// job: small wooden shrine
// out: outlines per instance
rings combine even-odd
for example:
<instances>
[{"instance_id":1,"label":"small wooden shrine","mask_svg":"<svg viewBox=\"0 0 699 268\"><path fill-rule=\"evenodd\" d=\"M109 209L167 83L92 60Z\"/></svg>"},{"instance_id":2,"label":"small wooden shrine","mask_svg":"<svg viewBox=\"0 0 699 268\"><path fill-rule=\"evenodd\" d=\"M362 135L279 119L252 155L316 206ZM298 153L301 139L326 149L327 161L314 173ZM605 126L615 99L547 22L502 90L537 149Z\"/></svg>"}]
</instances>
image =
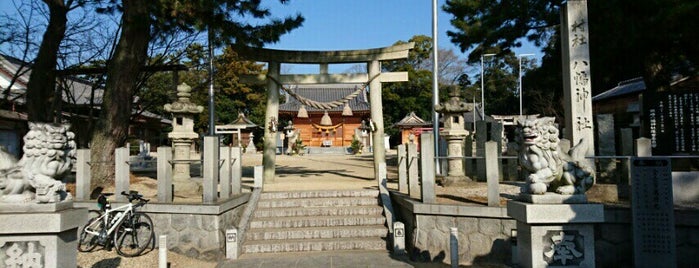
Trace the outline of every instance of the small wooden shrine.
<instances>
[{"instance_id":1,"label":"small wooden shrine","mask_svg":"<svg viewBox=\"0 0 699 268\"><path fill-rule=\"evenodd\" d=\"M302 85L290 88L294 93L306 99L318 102L330 102L352 95L356 95L344 104L337 107L324 110L304 105L295 98L287 96L287 102L279 106L279 117L285 120L291 120L294 126L300 133L299 138L305 146L316 147L345 147L350 146L356 131L361 125L362 120L368 120L370 113L370 107L367 101L365 89L359 84L316 84L312 85Z\"/></svg>"},{"instance_id":2,"label":"small wooden shrine","mask_svg":"<svg viewBox=\"0 0 699 268\"><path fill-rule=\"evenodd\" d=\"M236 147L246 147L250 142L251 134L258 126L247 118L243 113L239 113L237 119L229 124L223 125L215 125L216 134L231 134L230 145Z\"/></svg>"},{"instance_id":3,"label":"small wooden shrine","mask_svg":"<svg viewBox=\"0 0 699 268\"><path fill-rule=\"evenodd\" d=\"M400 131L401 139L400 143L403 144L410 142L409 141L411 133L414 137L414 143L418 144L420 134L427 128L432 129L432 123L424 120L411 111L411 112L398 122L393 125L398 127Z\"/></svg>"}]
</instances>

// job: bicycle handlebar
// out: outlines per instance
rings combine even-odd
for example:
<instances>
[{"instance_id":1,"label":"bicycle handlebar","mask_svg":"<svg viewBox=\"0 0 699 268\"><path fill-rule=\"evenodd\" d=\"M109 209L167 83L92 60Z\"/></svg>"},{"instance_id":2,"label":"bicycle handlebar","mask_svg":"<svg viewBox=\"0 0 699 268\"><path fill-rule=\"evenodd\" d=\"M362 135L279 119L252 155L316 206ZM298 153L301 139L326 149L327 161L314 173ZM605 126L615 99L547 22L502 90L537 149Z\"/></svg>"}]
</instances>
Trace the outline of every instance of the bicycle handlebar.
<instances>
[{"instance_id":1,"label":"bicycle handlebar","mask_svg":"<svg viewBox=\"0 0 699 268\"><path fill-rule=\"evenodd\" d=\"M138 206L139 205L141 206L150 201L148 200L150 199L144 199L143 196L136 191L131 191L127 193L126 191L122 191L121 194L128 197L129 202L132 202L134 200L138 200L139 202Z\"/></svg>"}]
</instances>

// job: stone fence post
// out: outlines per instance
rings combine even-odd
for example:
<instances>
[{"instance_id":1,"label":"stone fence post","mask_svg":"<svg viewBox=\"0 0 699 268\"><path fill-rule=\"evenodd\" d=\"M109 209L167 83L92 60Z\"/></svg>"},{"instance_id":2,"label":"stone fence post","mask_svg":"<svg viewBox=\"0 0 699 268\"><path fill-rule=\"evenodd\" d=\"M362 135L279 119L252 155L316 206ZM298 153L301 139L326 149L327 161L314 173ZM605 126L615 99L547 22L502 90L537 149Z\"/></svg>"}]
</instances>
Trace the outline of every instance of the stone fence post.
<instances>
[{"instance_id":1,"label":"stone fence post","mask_svg":"<svg viewBox=\"0 0 699 268\"><path fill-rule=\"evenodd\" d=\"M218 199L218 193L217 189L219 178L219 136L204 136L204 161L202 166L203 172L203 180L202 184L203 190L203 203L215 203Z\"/></svg>"},{"instance_id":2,"label":"stone fence post","mask_svg":"<svg viewBox=\"0 0 699 268\"><path fill-rule=\"evenodd\" d=\"M496 207L500 205L499 192L499 180L500 160L498 157L498 151L500 148L497 142L493 141L489 141L485 143L485 160L486 158L485 166L487 186L487 190L488 206L494 206Z\"/></svg>"},{"instance_id":3,"label":"stone fence post","mask_svg":"<svg viewBox=\"0 0 699 268\"><path fill-rule=\"evenodd\" d=\"M76 200L89 200L90 191L91 177L90 164L91 158L90 149L77 149L76 170L76 183L75 196Z\"/></svg>"},{"instance_id":4,"label":"stone fence post","mask_svg":"<svg viewBox=\"0 0 699 268\"><path fill-rule=\"evenodd\" d=\"M239 147L231 147L231 159L230 157L231 165L232 180L231 185L231 194L233 195L242 194L241 188L242 178L242 149Z\"/></svg>"},{"instance_id":5,"label":"stone fence post","mask_svg":"<svg viewBox=\"0 0 699 268\"><path fill-rule=\"evenodd\" d=\"M419 156L417 152L417 144L410 143L406 145L407 154L406 152L406 162L408 173L408 192L412 198L421 199L421 190L419 184L420 179L420 175L418 171L419 160Z\"/></svg>"},{"instance_id":6,"label":"stone fence post","mask_svg":"<svg viewBox=\"0 0 699 268\"><path fill-rule=\"evenodd\" d=\"M225 146L220 146L219 149L220 158L219 179L219 184L220 198L225 200L231 197L232 174L231 151L231 147Z\"/></svg>"},{"instance_id":7,"label":"stone fence post","mask_svg":"<svg viewBox=\"0 0 699 268\"><path fill-rule=\"evenodd\" d=\"M173 167L171 163L173 155L173 151L171 147L162 146L157 148L157 187L158 191L157 194L158 202L165 203L169 203L173 201L173 186L172 182L173 172Z\"/></svg>"},{"instance_id":8,"label":"stone fence post","mask_svg":"<svg viewBox=\"0 0 699 268\"><path fill-rule=\"evenodd\" d=\"M433 144L432 142L434 135L430 132L424 133L420 136L421 142L421 164L422 168L421 185L421 199L423 203L436 203L435 186L435 154Z\"/></svg>"},{"instance_id":9,"label":"stone fence post","mask_svg":"<svg viewBox=\"0 0 699 268\"><path fill-rule=\"evenodd\" d=\"M408 193L407 170L407 165L406 148L406 144L401 144L397 146L398 168L398 188L399 192L404 193Z\"/></svg>"},{"instance_id":10,"label":"stone fence post","mask_svg":"<svg viewBox=\"0 0 699 268\"><path fill-rule=\"evenodd\" d=\"M126 197L120 194L123 192L129 192L130 182L129 172L130 168L129 159L129 147L120 147L115 150L115 189L114 196L116 201L127 201Z\"/></svg>"}]
</instances>

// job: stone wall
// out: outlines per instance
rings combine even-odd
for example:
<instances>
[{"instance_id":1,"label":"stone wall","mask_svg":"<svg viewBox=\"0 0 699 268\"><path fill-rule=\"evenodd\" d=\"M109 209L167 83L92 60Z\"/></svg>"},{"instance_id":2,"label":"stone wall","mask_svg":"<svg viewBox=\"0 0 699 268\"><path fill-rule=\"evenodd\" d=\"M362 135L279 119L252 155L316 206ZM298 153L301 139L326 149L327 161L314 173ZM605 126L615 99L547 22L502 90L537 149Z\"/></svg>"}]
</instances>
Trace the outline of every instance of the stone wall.
<instances>
[{"instance_id":1,"label":"stone wall","mask_svg":"<svg viewBox=\"0 0 699 268\"><path fill-rule=\"evenodd\" d=\"M516 221L507 216L506 207L465 206L453 205L424 204L392 191L391 196L397 221L404 222L406 230L406 246L412 260L424 262L432 261L450 263L449 241L451 227L457 227L459 232L459 265L484 265L488 264L503 265L512 265L513 261L512 255L514 242L511 238L511 230L516 228ZM633 248L631 214L630 208L605 207L605 222L595 225L595 251L597 267L633 267ZM699 212L695 209L676 209L675 215L676 249L678 267L699 267L699 228Z\"/></svg>"},{"instance_id":2,"label":"stone wall","mask_svg":"<svg viewBox=\"0 0 699 268\"><path fill-rule=\"evenodd\" d=\"M450 205L434 205L424 204L408 199L401 195L392 192L392 197L397 220L405 223L406 233L406 246L412 260L423 262L439 262L450 263L451 258L449 250L450 232L451 227L458 227L459 253L459 265L487 264L511 264L512 249L511 230L516 228L516 221L506 216L506 209L497 207L473 207Z\"/></svg>"},{"instance_id":3,"label":"stone wall","mask_svg":"<svg viewBox=\"0 0 699 268\"><path fill-rule=\"evenodd\" d=\"M230 228L237 227L247 204L250 194L246 193L225 201L214 204L166 204L150 203L140 210L149 215L153 221L156 236L167 235L168 249L181 254L194 258L211 261L217 261L225 258L225 231ZM93 209L94 203L80 203L81 206ZM112 207L117 207L119 203L113 203ZM154 244L157 248L158 243Z\"/></svg>"}]
</instances>

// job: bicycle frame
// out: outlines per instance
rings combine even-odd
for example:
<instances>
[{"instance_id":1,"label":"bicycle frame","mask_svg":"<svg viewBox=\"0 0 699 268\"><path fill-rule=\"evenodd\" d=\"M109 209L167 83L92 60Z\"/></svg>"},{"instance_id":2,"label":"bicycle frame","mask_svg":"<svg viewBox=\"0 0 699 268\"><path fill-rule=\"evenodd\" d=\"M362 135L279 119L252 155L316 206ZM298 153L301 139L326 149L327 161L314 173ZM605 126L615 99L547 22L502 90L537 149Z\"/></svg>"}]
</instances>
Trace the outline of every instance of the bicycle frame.
<instances>
[{"instance_id":1,"label":"bicycle frame","mask_svg":"<svg viewBox=\"0 0 699 268\"><path fill-rule=\"evenodd\" d=\"M129 214L133 213L133 203L128 203L128 204L111 209L107 209L104 214L97 218L97 220L84 227L86 232L93 235L97 236L101 235L99 231L95 231L96 228L100 222L104 222L106 227L108 227L106 234L109 237L119 225ZM110 215L114 212L123 212L115 218L110 219Z\"/></svg>"}]
</instances>

